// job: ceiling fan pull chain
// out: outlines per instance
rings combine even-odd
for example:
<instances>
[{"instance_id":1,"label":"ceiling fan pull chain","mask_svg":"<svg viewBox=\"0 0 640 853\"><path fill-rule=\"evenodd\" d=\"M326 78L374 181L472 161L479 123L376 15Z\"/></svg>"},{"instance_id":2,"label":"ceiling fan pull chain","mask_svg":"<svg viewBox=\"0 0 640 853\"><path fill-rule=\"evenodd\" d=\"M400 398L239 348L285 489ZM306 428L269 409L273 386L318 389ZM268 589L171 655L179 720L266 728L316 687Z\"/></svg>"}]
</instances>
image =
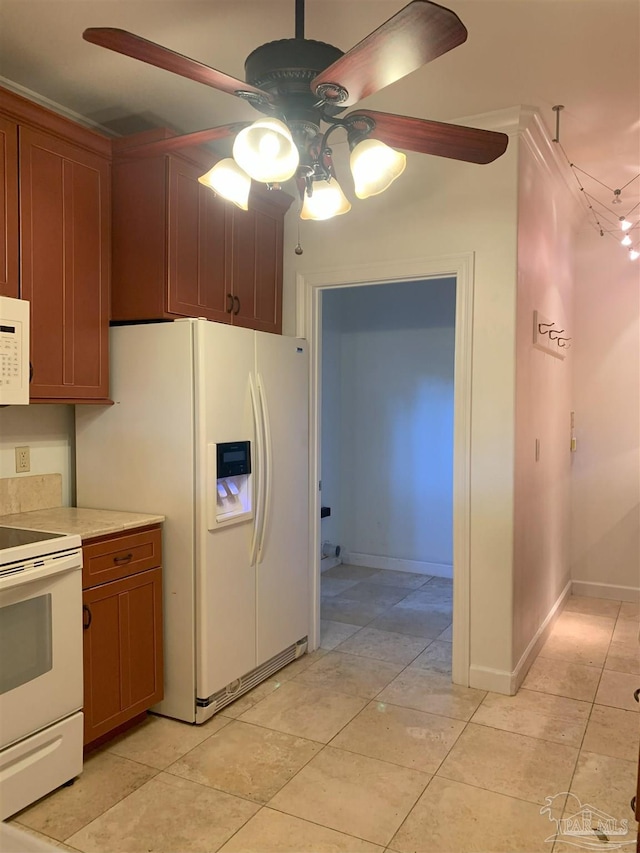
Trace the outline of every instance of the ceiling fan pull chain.
<instances>
[{"instance_id":1,"label":"ceiling fan pull chain","mask_svg":"<svg viewBox=\"0 0 640 853\"><path fill-rule=\"evenodd\" d=\"M303 248L301 244L300 237L300 218L298 218L297 229L297 243L295 247L294 251L296 255L303 255ZM300 209L302 206L300 204Z\"/></svg>"},{"instance_id":2,"label":"ceiling fan pull chain","mask_svg":"<svg viewBox=\"0 0 640 853\"><path fill-rule=\"evenodd\" d=\"M295 0L295 39L304 39L305 19L305 7L304 0Z\"/></svg>"}]
</instances>

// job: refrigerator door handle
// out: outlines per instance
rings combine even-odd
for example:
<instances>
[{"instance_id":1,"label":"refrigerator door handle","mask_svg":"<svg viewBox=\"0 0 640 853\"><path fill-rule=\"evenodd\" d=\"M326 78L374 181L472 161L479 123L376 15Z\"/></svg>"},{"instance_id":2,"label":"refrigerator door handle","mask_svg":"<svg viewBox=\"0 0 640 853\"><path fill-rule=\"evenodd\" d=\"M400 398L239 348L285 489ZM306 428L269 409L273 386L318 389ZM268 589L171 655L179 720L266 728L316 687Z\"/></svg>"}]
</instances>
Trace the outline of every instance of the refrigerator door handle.
<instances>
[{"instance_id":1,"label":"refrigerator door handle","mask_svg":"<svg viewBox=\"0 0 640 853\"><path fill-rule=\"evenodd\" d=\"M272 451L269 415L264 385L258 373L257 378L257 387L264 434L263 464L262 468L263 474L263 488L262 492L263 506L257 555L257 563L262 562L262 555L270 511L271 499L272 471Z\"/></svg>"},{"instance_id":2,"label":"refrigerator door handle","mask_svg":"<svg viewBox=\"0 0 640 853\"><path fill-rule=\"evenodd\" d=\"M249 385L254 423L256 442L256 451L254 455L253 466L256 483L254 490L255 505L253 530L250 551L250 566L254 566L256 563L264 501L263 493L264 489L264 445L260 411L257 400L257 395L252 376L249 375Z\"/></svg>"}]
</instances>

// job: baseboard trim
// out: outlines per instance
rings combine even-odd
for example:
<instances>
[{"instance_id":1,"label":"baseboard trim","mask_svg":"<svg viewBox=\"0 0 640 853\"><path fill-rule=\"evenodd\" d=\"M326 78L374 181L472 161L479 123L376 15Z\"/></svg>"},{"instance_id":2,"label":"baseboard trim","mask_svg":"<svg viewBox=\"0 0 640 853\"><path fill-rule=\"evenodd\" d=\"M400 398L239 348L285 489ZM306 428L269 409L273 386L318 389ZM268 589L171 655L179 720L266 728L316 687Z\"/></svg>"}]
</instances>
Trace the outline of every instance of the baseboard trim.
<instances>
[{"instance_id":1,"label":"baseboard trim","mask_svg":"<svg viewBox=\"0 0 640 853\"><path fill-rule=\"evenodd\" d=\"M584 581L576 580L572 580L572 594L587 597L595 597L613 600L617 600L633 602L640 600L640 588L620 585Z\"/></svg>"},{"instance_id":2,"label":"baseboard trim","mask_svg":"<svg viewBox=\"0 0 640 853\"><path fill-rule=\"evenodd\" d=\"M471 665L469 671L469 687L482 690L508 695L512 695L511 690L511 686L512 680L511 675L508 671L498 670L486 667Z\"/></svg>"},{"instance_id":3,"label":"baseboard trim","mask_svg":"<svg viewBox=\"0 0 640 853\"><path fill-rule=\"evenodd\" d=\"M339 557L330 557L322 558L320 562L320 572L322 573L338 565L342 564L343 560Z\"/></svg>"},{"instance_id":4,"label":"baseboard trim","mask_svg":"<svg viewBox=\"0 0 640 853\"><path fill-rule=\"evenodd\" d=\"M404 571L427 575L450 578L454 577L452 564L443 564L419 561L407 560L355 552L347 552L343 550L341 562L348 564L395 571Z\"/></svg>"},{"instance_id":5,"label":"baseboard trim","mask_svg":"<svg viewBox=\"0 0 640 853\"><path fill-rule=\"evenodd\" d=\"M525 650L511 675L512 681L510 695L514 695L521 685L530 667L546 641L559 614L563 610L567 599L572 594L572 582L570 579Z\"/></svg>"},{"instance_id":6,"label":"baseboard trim","mask_svg":"<svg viewBox=\"0 0 640 853\"><path fill-rule=\"evenodd\" d=\"M520 687L529 669L547 638L557 617L564 607L567 599L572 592L572 582L569 580L532 639L512 672L485 667L471 665L469 675L469 686L478 689L491 691L507 695L515 695Z\"/></svg>"}]
</instances>

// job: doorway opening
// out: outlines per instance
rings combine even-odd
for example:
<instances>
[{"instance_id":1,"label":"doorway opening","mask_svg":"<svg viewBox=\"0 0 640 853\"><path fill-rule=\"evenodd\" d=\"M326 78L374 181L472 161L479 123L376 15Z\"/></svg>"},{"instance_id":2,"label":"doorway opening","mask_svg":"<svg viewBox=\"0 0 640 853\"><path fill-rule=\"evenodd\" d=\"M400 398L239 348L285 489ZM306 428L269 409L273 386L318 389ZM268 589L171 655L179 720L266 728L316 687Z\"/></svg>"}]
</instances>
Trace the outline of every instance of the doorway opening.
<instances>
[{"instance_id":1,"label":"doorway opening","mask_svg":"<svg viewBox=\"0 0 640 853\"><path fill-rule=\"evenodd\" d=\"M416 662L451 674L451 643L453 554L453 459L455 278L435 279L330 289L322 291L321 436L322 555L321 564L321 646L326 649L350 650L408 660L424 652Z\"/></svg>"},{"instance_id":2,"label":"doorway opening","mask_svg":"<svg viewBox=\"0 0 640 853\"><path fill-rule=\"evenodd\" d=\"M452 514L453 628L452 681L467 686L469 682L469 569L470 468L471 454L471 376L473 304L473 254L465 254L446 258L418 259L402 262L380 262L342 269L315 270L311 273L299 273L297 281L297 334L309 341L311 364L310 417L310 564L311 578L310 649L317 648L320 643L320 596L322 538L321 517L322 495L320 488L322 465L322 366L323 294L330 290L384 285L399 286L411 283L428 287L434 279L450 279L455 291L454 376L453 407L453 510Z\"/></svg>"}]
</instances>

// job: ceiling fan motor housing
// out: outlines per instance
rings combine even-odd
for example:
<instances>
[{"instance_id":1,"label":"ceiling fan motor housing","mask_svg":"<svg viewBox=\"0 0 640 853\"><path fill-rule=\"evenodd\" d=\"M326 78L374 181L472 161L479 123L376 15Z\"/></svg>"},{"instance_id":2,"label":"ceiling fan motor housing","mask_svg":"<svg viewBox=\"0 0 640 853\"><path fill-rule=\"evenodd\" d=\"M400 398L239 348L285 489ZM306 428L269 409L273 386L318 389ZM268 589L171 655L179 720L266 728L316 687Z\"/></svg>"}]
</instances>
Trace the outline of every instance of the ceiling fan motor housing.
<instances>
[{"instance_id":1,"label":"ceiling fan motor housing","mask_svg":"<svg viewBox=\"0 0 640 853\"><path fill-rule=\"evenodd\" d=\"M318 106L319 97L310 90L311 81L322 71L344 55L341 50L332 45L314 40L295 38L269 42L255 49L245 60L245 78L248 83L269 93L273 99L272 104L254 104L258 110L271 114L275 111L283 114L289 124L298 122L310 125L309 132L314 128L314 136L318 131L322 114L335 115L345 108L326 105Z\"/></svg>"}]
</instances>

